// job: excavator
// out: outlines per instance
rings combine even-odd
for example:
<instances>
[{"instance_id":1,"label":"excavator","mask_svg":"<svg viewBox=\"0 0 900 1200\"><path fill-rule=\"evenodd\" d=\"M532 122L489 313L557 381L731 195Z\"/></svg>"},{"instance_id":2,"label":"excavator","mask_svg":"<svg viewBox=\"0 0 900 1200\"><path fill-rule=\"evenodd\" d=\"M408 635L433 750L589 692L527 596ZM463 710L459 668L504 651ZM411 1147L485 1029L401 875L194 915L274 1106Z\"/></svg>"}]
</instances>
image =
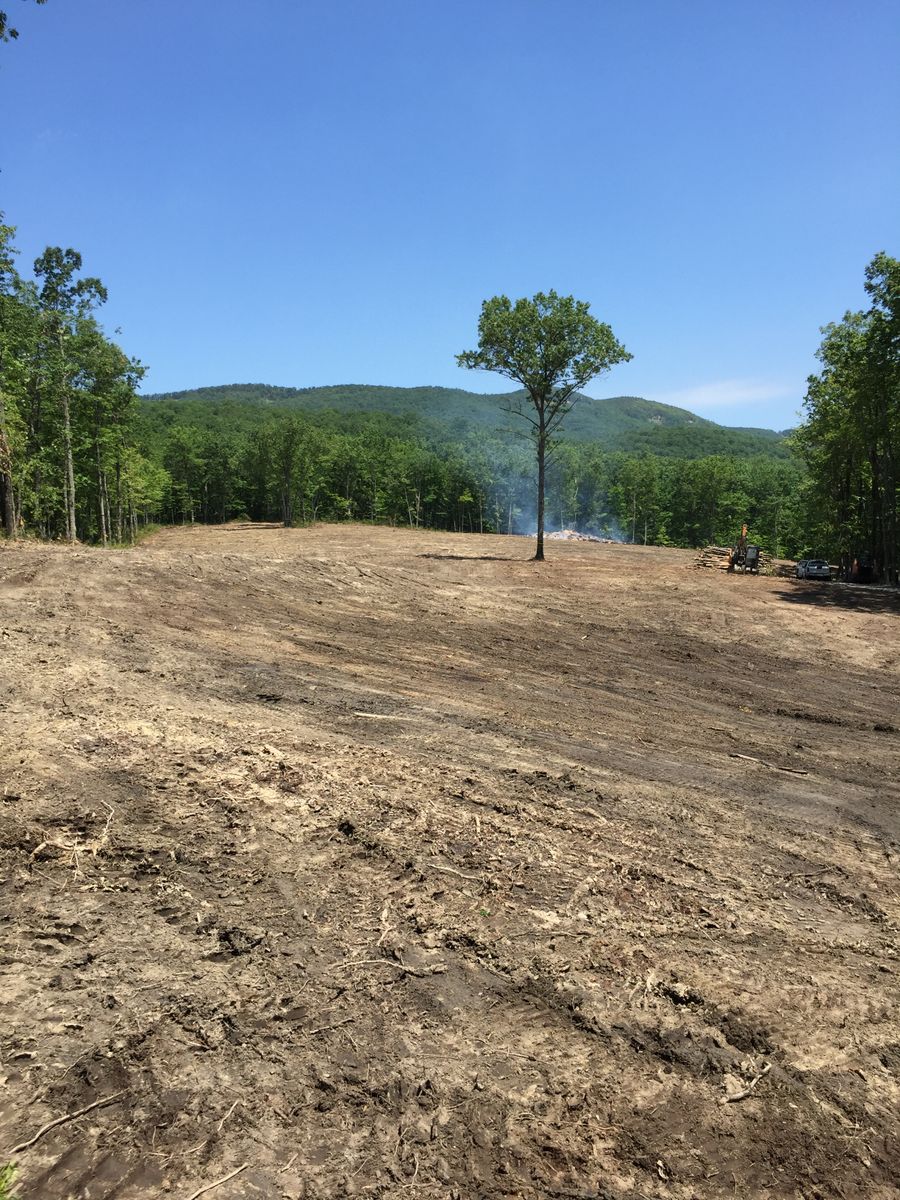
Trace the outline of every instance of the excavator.
<instances>
[{"instance_id":1,"label":"excavator","mask_svg":"<svg viewBox=\"0 0 900 1200\"><path fill-rule=\"evenodd\" d=\"M727 571L732 572L739 570L743 573L748 572L758 574L760 562L760 549L758 545L747 542L748 526L745 522L742 526L741 535L730 551Z\"/></svg>"}]
</instances>

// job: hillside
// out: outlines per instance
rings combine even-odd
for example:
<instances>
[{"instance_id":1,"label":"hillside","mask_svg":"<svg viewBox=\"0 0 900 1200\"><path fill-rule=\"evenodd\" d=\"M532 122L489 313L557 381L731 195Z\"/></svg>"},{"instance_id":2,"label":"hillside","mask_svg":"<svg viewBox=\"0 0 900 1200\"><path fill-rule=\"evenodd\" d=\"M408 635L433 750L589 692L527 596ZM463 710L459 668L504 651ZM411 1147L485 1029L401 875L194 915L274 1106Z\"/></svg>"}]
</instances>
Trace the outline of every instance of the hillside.
<instances>
[{"instance_id":1,"label":"hillside","mask_svg":"<svg viewBox=\"0 0 900 1200\"><path fill-rule=\"evenodd\" d=\"M695 570L688 551L554 542L545 565L530 563L531 541L340 524L293 530L246 524L166 529L131 551L0 544L0 618L5 710L0 752L0 940L4 1086L0 1095L0 1164L15 1158L22 1200L323 1200L735 1200L897 1200L900 949L897 600L886 592ZM744 636L751 669L727 669L736 630Z\"/></svg>"},{"instance_id":2,"label":"hillside","mask_svg":"<svg viewBox=\"0 0 900 1200\"><path fill-rule=\"evenodd\" d=\"M525 424L504 410L504 404L521 393L485 394L440 387L405 388L367 385L343 385L298 389L258 384L235 384L148 395L141 402L149 419L175 425L184 421L209 427L225 422L232 430L253 427L274 411L360 413L377 413L413 417L423 426L438 428L454 437L462 437L476 429L521 431ZM724 427L683 409L635 397L590 398L584 395L566 421L565 437L576 442L600 441L607 449L642 451L665 456L698 457L714 454L789 456L783 435L774 431Z\"/></svg>"}]
</instances>

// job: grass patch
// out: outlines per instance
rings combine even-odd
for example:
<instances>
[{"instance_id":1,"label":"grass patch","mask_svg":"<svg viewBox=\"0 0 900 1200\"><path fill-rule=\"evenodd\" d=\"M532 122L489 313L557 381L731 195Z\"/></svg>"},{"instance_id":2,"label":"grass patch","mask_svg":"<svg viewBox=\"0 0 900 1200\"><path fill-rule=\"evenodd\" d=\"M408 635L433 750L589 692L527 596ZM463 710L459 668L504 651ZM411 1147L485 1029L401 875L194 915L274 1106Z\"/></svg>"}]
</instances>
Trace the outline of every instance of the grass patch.
<instances>
[{"instance_id":1,"label":"grass patch","mask_svg":"<svg viewBox=\"0 0 900 1200\"><path fill-rule=\"evenodd\" d=\"M15 1200L15 1194L13 1190L16 1167L12 1164L8 1164L0 1169L0 1200Z\"/></svg>"}]
</instances>

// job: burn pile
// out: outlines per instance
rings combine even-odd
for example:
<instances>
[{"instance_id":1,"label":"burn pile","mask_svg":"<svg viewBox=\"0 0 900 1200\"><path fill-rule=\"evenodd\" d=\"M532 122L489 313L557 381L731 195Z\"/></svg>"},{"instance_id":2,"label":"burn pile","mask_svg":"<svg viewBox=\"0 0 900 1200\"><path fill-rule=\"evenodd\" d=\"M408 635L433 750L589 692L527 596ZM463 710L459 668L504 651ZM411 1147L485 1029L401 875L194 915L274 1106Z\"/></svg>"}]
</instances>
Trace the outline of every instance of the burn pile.
<instances>
[{"instance_id":1,"label":"burn pile","mask_svg":"<svg viewBox=\"0 0 900 1200\"><path fill-rule=\"evenodd\" d=\"M565 529L557 531L550 532L545 535L547 539L566 541L589 542L607 544L618 544L615 539L583 533L570 529Z\"/></svg>"}]
</instances>

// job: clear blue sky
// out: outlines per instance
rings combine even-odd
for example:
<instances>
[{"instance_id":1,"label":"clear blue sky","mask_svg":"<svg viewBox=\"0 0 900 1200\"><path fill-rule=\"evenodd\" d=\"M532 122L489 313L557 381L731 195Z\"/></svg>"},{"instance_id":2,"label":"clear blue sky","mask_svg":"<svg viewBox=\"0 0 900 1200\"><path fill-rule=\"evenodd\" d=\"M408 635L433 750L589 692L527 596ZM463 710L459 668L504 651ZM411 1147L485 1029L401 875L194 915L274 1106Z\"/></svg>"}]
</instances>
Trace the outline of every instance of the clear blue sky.
<instances>
[{"instance_id":1,"label":"clear blue sky","mask_svg":"<svg viewBox=\"0 0 900 1200\"><path fill-rule=\"evenodd\" d=\"M453 355L474 345L480 301L498 292L516 297L551 288L588 300L635 356L589 388L593 395L636 394L683 405L728 424L789 425L795 418L823 324L864 303L863 268L877 250L900 255L900 4L892 0L500 0L161 0L3 0L22 37L0 48L0 207L17 227L24 267L47 244L72 245L110 289L103 323L152 368L144 390L168 390L227 382L432 384L504 391L503 379L457 370Z\"/></svg>"}]
</instances>

